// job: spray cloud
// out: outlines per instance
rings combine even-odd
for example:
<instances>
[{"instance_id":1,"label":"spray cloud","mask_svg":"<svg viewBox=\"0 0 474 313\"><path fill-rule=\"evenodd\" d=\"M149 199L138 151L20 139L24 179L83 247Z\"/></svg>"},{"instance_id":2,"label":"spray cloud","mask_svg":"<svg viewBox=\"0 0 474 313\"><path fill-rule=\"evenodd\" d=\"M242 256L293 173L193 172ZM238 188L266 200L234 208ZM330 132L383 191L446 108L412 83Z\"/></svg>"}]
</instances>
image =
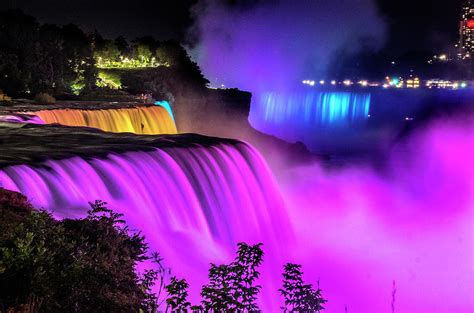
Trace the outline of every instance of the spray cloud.
<instances>
[{"instance_id":1,"label":"spray cloud","mask_svg":"<svg viewBox=\"0 0 474 313\"><path fill-rule=\"evenodd\" d=\"M233 1L231 5L226 1L207 0L199 3L194 9L196 21L191 33L199 40L193 53L204 72L214 85L239 88L251 91L281 90L299 82L307 76L321 76L327 73L329 64L338 53L342 51L347 55L367 48L376 49L382 46L385 30L385 26L372 0L289 0Z\"/></svg>"}]
</instances>

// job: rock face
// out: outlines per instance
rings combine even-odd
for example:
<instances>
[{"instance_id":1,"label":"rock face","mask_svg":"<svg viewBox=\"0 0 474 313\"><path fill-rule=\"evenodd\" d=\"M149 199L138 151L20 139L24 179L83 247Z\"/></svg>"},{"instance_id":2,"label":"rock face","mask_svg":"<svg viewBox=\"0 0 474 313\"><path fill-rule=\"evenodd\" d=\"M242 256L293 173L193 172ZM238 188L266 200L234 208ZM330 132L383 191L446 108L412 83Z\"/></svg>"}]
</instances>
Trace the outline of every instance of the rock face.
<instances>
[{"instance_id":1,"label":"rock face","mask_svg":"<svg viewBox=\"0 0 474 313\"><path fill-rule=\"evenodd\" d=\"M45 110L70 109L85 110L101 110L112 109L135 108L139 106L141 107L154 106L153 104L148 103L126 102L110 102L88 101L63 101L52 104L39 104L35 102L27 100L14 100L16 101L9 102L7 106L0 106L0 114L8 114L26 112L31 112Z\"/></svg>"},{"instance_id":2,"label":"rock face","mask_svg":"<svg viewBox=\"0 0 474 313\"><path fill-rule=\"evenodd\" d=\"M84 158L105 156L112 152L145 151L150 151L156 148L174 147L178 148L193 147L207 147L222 144L237 144L238 140L213 138L194 134L172 135L140 136L128 133L124 134L109 133L89 128L77 127L67 127L55 125L13 124L5 123L0 125L0 167L19 164L38 164L48 160L63 159L76 156Z\"/></svg>"},{"instance_id":3,"label":"rock face","mask_svg":"<svg viewBox=\"0 0 474 313\"><path fill-rule=\"evenodd\" d=\"M316 160L321 160L324 156L313 154L301 143L289 143L270 135L265 134L254 129L248 121L252 96L250 93L234 89L227 90L209 90L205 93L176 97L173 108L178 129L181 133L186 132L203 134L209 136L213 136L233 138L247 142L257 148L262 154L270 165L275 168L285 167L289 165L298 165Z\"/></svg>"}]
</instances>

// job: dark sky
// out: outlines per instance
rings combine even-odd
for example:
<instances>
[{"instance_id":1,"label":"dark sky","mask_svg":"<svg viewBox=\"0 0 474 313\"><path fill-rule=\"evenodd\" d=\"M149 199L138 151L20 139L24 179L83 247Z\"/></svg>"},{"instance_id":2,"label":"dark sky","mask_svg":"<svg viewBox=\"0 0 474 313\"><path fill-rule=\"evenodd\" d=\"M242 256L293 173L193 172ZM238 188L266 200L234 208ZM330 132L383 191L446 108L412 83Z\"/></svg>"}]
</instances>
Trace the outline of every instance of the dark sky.
<instances>
[{"instance_id":1,"label":"dark sky","mask_svg":"<svg viewBox=\"0 0 474 313\"><path fill-rule=\"evenodd\" d=\"M36 17L42 22L63 24L68 23L74 23L78 24L88 31L95 29L99 30L105 37L115 37L122 34L129 38L133 38L139 36L152 35L160 39L183 39L187 28L192 22L188 8L198 0L52 0L0 0L0 9L11 8L18 8ZM455 42L458 22L462 0L377 0L381 13L386 19L389 29L387 49L397 54L419 49L441 50ZM250 0L226 0L235 2Z\"/></svg>"}]
</instances>

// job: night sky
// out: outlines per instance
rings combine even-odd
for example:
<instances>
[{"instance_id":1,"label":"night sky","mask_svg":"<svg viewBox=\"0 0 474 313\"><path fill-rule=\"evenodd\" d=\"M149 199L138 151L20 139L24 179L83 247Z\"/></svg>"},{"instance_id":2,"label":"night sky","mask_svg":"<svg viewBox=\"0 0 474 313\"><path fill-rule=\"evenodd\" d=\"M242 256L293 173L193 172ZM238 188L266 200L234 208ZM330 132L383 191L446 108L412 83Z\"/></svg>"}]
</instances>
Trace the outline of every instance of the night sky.
<instances>
[{"instance_id":1,"label":"night sky","mask_svg":"<svg viewBox=\"0 0 474 313\"><path fill-rule=\"evenodd\" d=\"M63 24L68 23L78 24L87 31L98 30L106 37L115 37L119 35L124 35L131 39L139 36L152 35L159 39L175 39L182 40L186 39L186 30L193 23L189 8L198 0L138 0L134 1L116 0L79 0L75 1L61 0L1 0L0 9L12 8L21 9L27 13L35 16L42 22ZM385 17L389 30L389 34L387 39L386 50L398 54L421 49L437 51L443 50L456 42L457 28L462 0L377 0L381 15ZM232 3L247 3L256 2L260 0L226 0Z\"/></svg>"}]
</instances>

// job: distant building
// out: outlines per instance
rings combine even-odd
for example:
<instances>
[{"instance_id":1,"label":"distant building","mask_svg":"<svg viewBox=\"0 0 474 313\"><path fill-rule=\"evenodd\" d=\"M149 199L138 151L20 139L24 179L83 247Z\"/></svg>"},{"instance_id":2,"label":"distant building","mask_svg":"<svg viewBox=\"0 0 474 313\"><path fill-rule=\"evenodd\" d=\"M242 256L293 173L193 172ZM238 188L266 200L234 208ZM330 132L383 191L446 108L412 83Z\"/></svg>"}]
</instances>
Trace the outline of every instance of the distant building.
<instances>
[{"instance_id":1,"label":"distant building","mask_svg":"<svg viewBox=\"0 0 474 313\"><path fill-rule=\"evenodd\" d=\"M462 18L460 24L460 36L459 49L460 47L459 56L462 59L468 59L474 57L474 0L467 0L463 6L462 11Z\"/></svg>"}]
</instances>

